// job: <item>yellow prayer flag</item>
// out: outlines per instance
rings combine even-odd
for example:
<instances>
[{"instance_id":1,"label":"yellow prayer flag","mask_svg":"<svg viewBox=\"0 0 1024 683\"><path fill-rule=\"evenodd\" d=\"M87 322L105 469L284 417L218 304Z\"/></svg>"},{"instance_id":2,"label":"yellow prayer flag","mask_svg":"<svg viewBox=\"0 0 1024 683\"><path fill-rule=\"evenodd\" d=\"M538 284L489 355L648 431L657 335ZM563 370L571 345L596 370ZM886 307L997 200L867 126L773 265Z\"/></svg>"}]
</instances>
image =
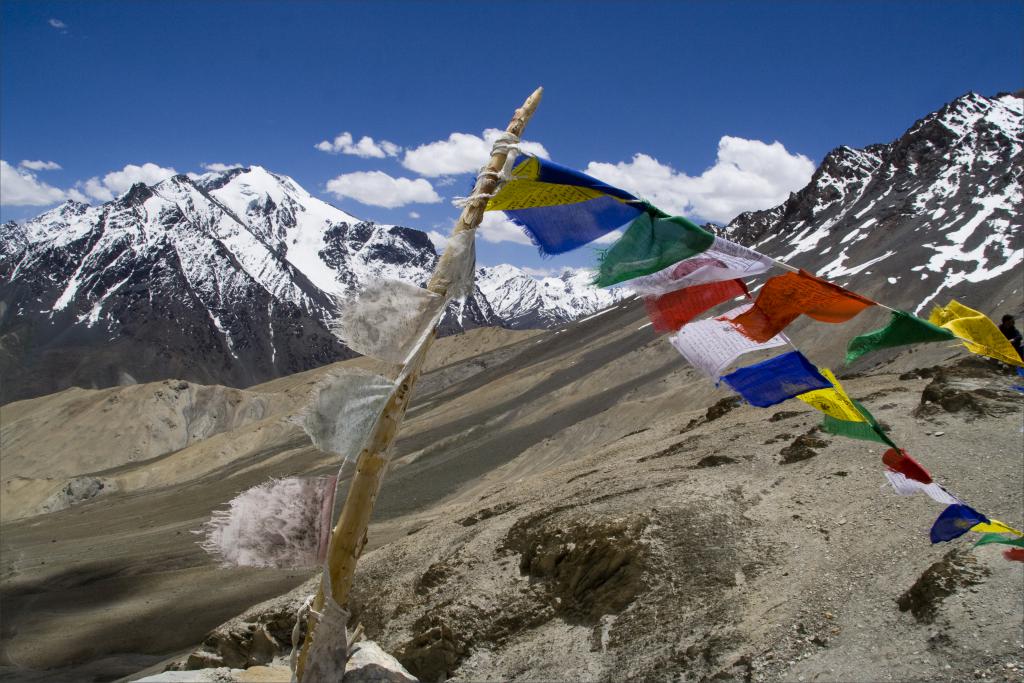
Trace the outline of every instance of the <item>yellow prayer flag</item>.
<instances>
[{"instance_id":1,"label":"yellow prayer flag","mask_svg":"<svg viewBox=\"0 0 1024 683\"><path fill-rule=\"evenodd\" d=\"M986 533L1011 533L1020 536L1024 536L1024 533L1009 526L995 519L990 519L988 523L978 523L970 528L971 531Z\"/></svg>"},{"instance_id":2,"label":"yellow prayer flag","mask_svg":"<svg viewBox=\"0 0 1024 683\"><path fill-rule=\"evenodd\" d=\"M861 414L830 369L820 367L819 372L827 378L832 384L832 388L820 389L806 392L796 397L818 410L836 419L849 422L867 422L865 416Z\"/></svg>"},{"instance_id":3,"label":"yellow prayer flag","mask_svg":"<svg viewBox=\"0 0 1024 683\"><path fill-rule=\"evenodd\" d=\"M1024 367L1024 362L994 322L978 311L965 306L952 299L946 307L934 307L928 321L948 330L957 336L972 353L987 356L1014 365Z\"/></svg>"}]
</instances>

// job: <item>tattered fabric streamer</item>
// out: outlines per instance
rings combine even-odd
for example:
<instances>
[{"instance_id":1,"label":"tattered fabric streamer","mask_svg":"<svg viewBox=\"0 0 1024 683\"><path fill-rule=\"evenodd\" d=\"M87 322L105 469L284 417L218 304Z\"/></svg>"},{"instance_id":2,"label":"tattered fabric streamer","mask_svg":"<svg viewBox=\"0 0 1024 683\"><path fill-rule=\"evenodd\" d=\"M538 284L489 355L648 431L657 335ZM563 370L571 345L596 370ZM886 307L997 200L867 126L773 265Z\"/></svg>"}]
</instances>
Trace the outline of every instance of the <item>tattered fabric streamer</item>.
<instances>
[{"instance_id":1,"label":"tattered fabric streamer","mask_svg":"<svg viewBox=\"0 0 1024 683\"><path fill-rule=\"evenodd\" d=\"M303 612L311 613L316 621L316 627L306 633L308 639L315 629L315 634L307 654L302 683L340 683L344 676L349 655L349 639L347 629L350 613L335 602L330 589L330 570L325 566L322 573L322 593L324 597L324 605L319 613L312 608L312 595L300 608L298 617L303 618ZM293 629L293 647L291 655L292 683L297 683L295 663L299 652L298 633Z\"/></svg>"},{"instance_id":2,"label":"tattered fabric streamer","mask_svg":"<svg viewBox=\"0 0 1024 683\"><path fill-rule=\"evenodd\" d=\"M437 275L434 284L444 288L448 299L457 301L466 299L473 293L476 263L475 254L475 230L463 230L449 238L443 258L450 259L450 268Z\"/></svg>"},{"instance_id":3,"label":"tattered fabric streamer","mask_svg":"<svg viewBox=\"0 0 1024 683\"><path fill-rule=\"evenodd\" d=\"M304 416L303 427L315 446L320 450L340 456L343 462L356 459L383 407L395 389L395 382L377 374L355 369L348 369L329 375L317 388Z\"/></svg>"},{"instance_id":4,"label":"tattered fabric streamer","mask_svg":"<svg viewBox=\"0 0 1024 683\"><path fill-rule=\"evenodd\" d=\"M205 537L200 546L208 553L221 559L225 566L269 567L294 569L312 567L323 562L326 552L337 479L333 476L272 480L244 491L229 502L227 510L216 510L202 527L194 532Z\"/></svg>"},{"instance_id":5,"label":"tattered fabric streamer","mask_svg":"<svg viewBox=\"0 0 1024 683\"><path fill-rule=\"evenodd\" d=\"M332 326L332 330L340 340L356 352L396 364L404 364L431 323L445 304L445 298L425 289L403 281L375 279L368 282L355 300L342 303L344 309Z\"/></svg>"}]
</instances>

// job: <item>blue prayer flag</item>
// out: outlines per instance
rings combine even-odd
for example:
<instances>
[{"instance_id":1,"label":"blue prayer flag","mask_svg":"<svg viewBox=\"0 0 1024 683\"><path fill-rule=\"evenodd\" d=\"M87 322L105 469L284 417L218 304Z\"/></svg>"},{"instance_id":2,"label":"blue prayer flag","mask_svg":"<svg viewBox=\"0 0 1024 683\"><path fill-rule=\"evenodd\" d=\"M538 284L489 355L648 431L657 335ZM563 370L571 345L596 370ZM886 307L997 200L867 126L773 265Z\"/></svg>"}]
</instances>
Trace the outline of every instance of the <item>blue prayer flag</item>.
<instances>
[{"instance_id":1,"label":"blue prayer flag","mask_svg":"<svg viewBox=\"0 0 1024 683\"><path fill-rule=\"evenodd\" d=\"M593 241L618 228L623 228L646 211L646 205L631 194L608 185L590 176L536 157L529 157L513 169L511 178L488 203L486 210L501 210L514 222L522 227L527 235L543 254L556 254L566 252Z\"/></svg>"},{"instance_id":2,"label":"blue prayer flag","mask_svg":"<svg viewBox=\"0 0 1024 683\"><path fill-rule=\"evenodd\" d=\"M944 542L952 540L964 534L977 524L991 523L987 517L966 505L954 504L948 506L938 517L931 528L930 537L932 543Z\"/></svg>"},{"instance_id":3,"label":"blue prayer flag","mask_svg":"<svg viewBox=\"0 0 1024 683\"><path fill-rule=\"evenodd\" d=\"M753 365L741 368L721 378L750 404L760 407L769 407L811 390L829 388L833 385L798 351L792 351Z\"/></svg>"}]
</instances>

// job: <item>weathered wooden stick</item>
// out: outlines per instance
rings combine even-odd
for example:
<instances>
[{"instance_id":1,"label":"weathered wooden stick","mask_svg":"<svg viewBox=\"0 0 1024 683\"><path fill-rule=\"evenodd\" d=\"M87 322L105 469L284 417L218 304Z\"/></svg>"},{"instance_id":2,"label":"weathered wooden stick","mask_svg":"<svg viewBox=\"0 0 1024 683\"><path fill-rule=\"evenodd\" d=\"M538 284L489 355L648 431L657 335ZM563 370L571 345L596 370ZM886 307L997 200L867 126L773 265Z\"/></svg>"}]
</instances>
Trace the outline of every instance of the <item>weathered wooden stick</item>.
<instances>
[{"instance_id":1,"label":"weathered wooden stick","mask_svg":"<svg viewBox=\"0 0 1024 683\"><path fill-rule=\"evenodd\" d=\"M388 462L388 454L403 420L416 381L435 335L435 330L426 336L401 375L403 380L384 408L364 448L358 456L357 465L339 521L332 531L327 560L332 597L340 605L345 606L348 600L357 563L366 542L366 535L377 493ZM498 183L498 174L504 166L508 154L506 150L495 150L488 164L478 177L472 196L492 194ZM543 88L537 88L515 113L506 130L510 134L520 137L541 99ZM445 296L452 280L450 251L446 250L440 258L427 288L440 296ZM468 201L453 229L452 234L477 228L482 221L486 199ZM310 644L315 636L316 619L311 615L307 623L307 635L296 664L296 678L301 681ZM325 597L321 589L314 600L313 611L322 611Z\"/></svg>"}]
</instances>

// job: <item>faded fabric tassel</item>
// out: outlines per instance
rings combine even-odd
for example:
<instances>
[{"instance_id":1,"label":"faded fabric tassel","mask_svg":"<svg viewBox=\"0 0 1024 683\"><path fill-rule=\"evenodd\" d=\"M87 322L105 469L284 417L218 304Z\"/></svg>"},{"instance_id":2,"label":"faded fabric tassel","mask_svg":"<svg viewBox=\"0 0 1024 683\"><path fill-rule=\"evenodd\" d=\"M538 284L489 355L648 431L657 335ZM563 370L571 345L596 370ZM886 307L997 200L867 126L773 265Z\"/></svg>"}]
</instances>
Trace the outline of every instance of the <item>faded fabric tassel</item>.
<instances>
[{"instance_id":1,"label":"faded fabric tassel","mask_svg":"<svg viewBox=\"0 0 1024 683\"><path fill-rule=\"evenodd\" d=\"M368 282L355 300L339 303L344 309L332 325L332 332L353 351L395 364L405 364L423 336L431 331L445 304L445 298L407 282L380 279Z\"/></svg>"},{"instance_id":2,"label":"faded fabric tassel","mask_svg":"<svg viewBox=\"0 0 1024 683\"><path fill-rule=\"evenodd\" d=\"M229 502L227 510L216 510L202 528L194 532L206 536L199 544L207 553L222 560L224 566L239 566L292 569L314 567L322 564L327 550L337 478L332 476L309 478L291 478L272 480L244 491Z\"/></svg>"},{"instance_id":3,"label":"faded fabric tassel","mask_svg":"<svg viewBox=\"0 0 1024 683\"><path fill-rule=\"evenodd\" d=\"M341 457L343 462L356 460L381 411L395 389L395 383L386 377L361 370L349 369L341 372L332 373L318 385L303 417L302 426L318 449Z\"/></svg>"}]
</instances>

